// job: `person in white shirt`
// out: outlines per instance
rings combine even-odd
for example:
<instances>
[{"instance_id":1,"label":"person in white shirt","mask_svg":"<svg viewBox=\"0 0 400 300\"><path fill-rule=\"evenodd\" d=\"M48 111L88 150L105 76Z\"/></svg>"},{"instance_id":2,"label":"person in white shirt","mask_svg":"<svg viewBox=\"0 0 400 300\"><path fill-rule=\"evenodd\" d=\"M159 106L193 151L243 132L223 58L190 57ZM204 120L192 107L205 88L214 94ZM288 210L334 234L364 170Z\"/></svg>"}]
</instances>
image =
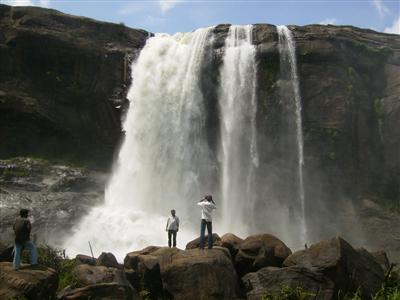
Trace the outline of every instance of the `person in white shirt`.
<instances>
[{"instance_id":1,"label":"person in white shirt","mask_svg":"<svg viewBox=\"0 0 400 300\"><path fill-rule=\"evenodd\" d=\"M174 209L172 210L171 211L171 216L168 218L166 226L166 230L168 233L168 246L171 247L171 236L173 239L173 247L176 247L176 237L177 233L179 230L179 218L174 214L176 213Z\"/></svg>"},{"instance_id":2,"label":"person in white shirt","mask_svg":"<svg viewBox=\"0 0 400 300\"><path fill-rule=\"evenodd\" d=\"M200 242L200 249L204 249L205 228L207 227L208 237L208 249L211 249L213 247L212 228L212 212L215 208L216 210L216 205L214 201L213 200L211 195L207 195L204 199L197 203L201 208L201 221Z\"/></svg>"}]
</instances>

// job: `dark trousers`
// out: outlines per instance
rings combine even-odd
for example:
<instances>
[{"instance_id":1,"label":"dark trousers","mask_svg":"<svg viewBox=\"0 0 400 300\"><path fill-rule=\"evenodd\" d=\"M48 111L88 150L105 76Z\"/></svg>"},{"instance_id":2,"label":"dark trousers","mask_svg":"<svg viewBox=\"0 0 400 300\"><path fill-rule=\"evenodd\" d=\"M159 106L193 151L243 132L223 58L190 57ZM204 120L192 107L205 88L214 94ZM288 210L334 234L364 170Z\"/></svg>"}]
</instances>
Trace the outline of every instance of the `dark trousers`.
<instances>
[{"instance_id":1,"label":"dark trousers","mask_svg":"<svg viewBox=\"0 0 400 300\"><path fill-rule=\"evenodd\" d=\"M208 222L204 219L202 219L201 222L200 241L200 245L198 246L202 249L204 248L205 230L206 226L207 227L208 237L208 247L210 250L213 246L212 227L212 222Z\"/></svg>"},{"instance_id":2,"label":"dark trousers","mask_svg":"<svg viewBox=\"0 0 400 300\"><path fill-rule=\"evenodd\" d=\"M168 246L171 247L171 235L173 239L173 247L176 247L176 239L177 231L175 230L168 230Z\"/></svg>"}]
</instances>

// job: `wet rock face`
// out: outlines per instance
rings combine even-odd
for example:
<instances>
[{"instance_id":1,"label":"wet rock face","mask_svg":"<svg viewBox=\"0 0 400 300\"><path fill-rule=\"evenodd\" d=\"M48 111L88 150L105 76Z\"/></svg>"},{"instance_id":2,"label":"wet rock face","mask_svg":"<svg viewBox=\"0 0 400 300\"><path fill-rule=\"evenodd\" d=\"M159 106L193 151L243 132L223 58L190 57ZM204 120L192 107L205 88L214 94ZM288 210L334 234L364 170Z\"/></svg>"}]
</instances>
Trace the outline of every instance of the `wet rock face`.
<instances>
[{"instance_id":1,"label":"wet rock face","mask_svg":"<svg viewBox=\"0 0 400 300\"><path fill-rule=\"evenodd\" d=\"M347 198L355 199L364 195L373 195L391 201L400 199L398 173L400 169L399 134L393 134L393 128L397 126L393 116L400 113L398 102L392 100L399 97L400 51L400 39L395 35L383 34L351 27L317 26L292 27L297 46L298 65L303 105L303 117L306 193L312 201L311 207L318 215L322 204L331 203L329 209L336 209L342 205L340 199Z\"/></svg>"},{"instance_id":2,"label":"wet rock face","mask_svg":"<svg viewBox=\"0 0 400 300\"><path fill-rule=\"evenodd\" d=\"M308 234L310 238L317 240L340 232L353 241L366 240L377 249L384 247L385 243L371 235L375 231L371 228L364 230L357 224L359 199L372 195L382 203L397 203L400 198L400 150L399 135L393 128L399 128L400 112L399 100L400 90L400 40L398 35L389 35L347 26L290 26L296 46L297 63L301 96L304 145L304 177ZM291 203L299 197L295 174L297 159L292 111L290 103L285 103L282 93L288 86L284 74L290 70L284 70L279 62L278 37L275 26L260 24L254 26L253 38L257 48L258 76L258 111L257 115L258 145L264 149L260 154L259 174L267 174L259 184L266 187L265 194L271 195L285 203ZM261 199L257 204L257 211L263 211L269 207ZM261 214L254 213L256 222L263 219ZM385 240L391 240L390 234L385 234ZM391 247L393 253L398 253L396 247ZM374 223L363 219L364 224ZM362 230L368 234L362 236Z\"/></svg>"},{"instance_id":3,"label":"wet rock face","mask_svg":"<svg viewBox=\"0 0 400 300\"><path fill-rule=\"evenodd\" d=\"M61 165L54 165L45 160L29 158L17 158L6 160L0 160L0 240L7 243L13 243L14 237L12 229L15 219L18 215L21 208L30 208L33 219L31 238L40 243L56 245L61 245L64 236L93 205L101 203L106 179L106 175L102 173L89 171L84 168Z\"/></svg>"},{"instance_id":4,"label":"wet rock face","mask_svg":"<svg viewBox=\"0 0 400 300\"><path fill-rule=\"evenodd\" d=\"M0 74L0 139L10 141L0 146L0 158L23 155L33 155L75 161L91 162L98 167L109 167L115 147L119 144L121 128L120 116L121 108L126 102L127 87L130 83L130 63L144 44L149 33L128 28L123 25L98 22L87 18L75 17L50 10L31 7L13 7L0 5L0 64L2 68Z\"/></svg>"}]
</instances>

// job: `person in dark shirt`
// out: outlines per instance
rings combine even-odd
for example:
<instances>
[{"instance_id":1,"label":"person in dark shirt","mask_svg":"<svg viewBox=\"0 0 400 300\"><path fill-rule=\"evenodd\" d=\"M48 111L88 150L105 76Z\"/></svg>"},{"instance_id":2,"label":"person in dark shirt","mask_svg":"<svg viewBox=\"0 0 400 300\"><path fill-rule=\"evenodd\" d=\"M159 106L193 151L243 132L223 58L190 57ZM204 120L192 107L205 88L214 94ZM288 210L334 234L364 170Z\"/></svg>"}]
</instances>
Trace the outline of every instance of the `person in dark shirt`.
<instances>
[{"instance_id":1,"label":"person in dark shirt","mask_svg":"<svg viewBox=\"0 0 400 300\"><path fill-rule=\"evenodd\" d=\"M27 249L30 253L30 263L32 267L38 264L37 259L37 250L34 244L30 241L31 223L28 218L29 210L25 209L20 209L20 216L15 221L13 228L15 235L14 257L13 262L14 270L18 271L20 267L20 263L21 255L23 249Z\"/></svg>"}]
</instances>

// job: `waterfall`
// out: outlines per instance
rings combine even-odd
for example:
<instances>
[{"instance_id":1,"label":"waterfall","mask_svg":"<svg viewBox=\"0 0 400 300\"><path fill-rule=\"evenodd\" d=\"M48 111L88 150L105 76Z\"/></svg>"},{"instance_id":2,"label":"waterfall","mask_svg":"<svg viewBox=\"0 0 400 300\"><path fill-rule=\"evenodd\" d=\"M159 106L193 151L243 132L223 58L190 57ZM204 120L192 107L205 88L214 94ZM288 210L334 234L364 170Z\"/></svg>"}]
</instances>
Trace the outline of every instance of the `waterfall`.
<instances>
[{"instance_id":1,"label":"waterfall","mask_svg":"<svg viewBox=\"0 0 400 300\"><path fill-rule=\"evenodd\" d=\"M165 224L171 209L175 209L181 220L181 225L177 241L180 248L199 235L200 208L195 204L206 193L214 194L218 208L215 214L214 229L218 234L231 232L243 237L260 232L268 232L283 238L289 245L297 247L306 240L305 203L303 180L303 144L300 94L296 66L295 46L289 30L285 26L278 27L281 73L284 69L284 81L291 92L278 101L291 103L293 114L278 110L277 121L271 125L277 135L271 138L264 132L257 131L256 117L258 109L269 110L268 104L269 95L263 94L263 100L256 94L258 77L256 59L256 48L252 41L253 25L239 26L231 25L226 40L219 73L210 83L210 71L215 72L219 57L213 42L212 28L199 29L191 33L179 33L174 35L158 34L148 39L137 60L132 66L133 82L128 94L130 106L123 125L125 137L111 177L106 188L104 204L93 208L73 230L73 235L61 246L67 249L69 254L88 253L86 241L90 241L95 251L111 251L121 260L126 253L152 245L166 245ZM279 135L279 127L288 128L292 134ZM294 193L299 195L299 205L292 207ZM295 165L299 173L287 176ZM269 129L270 124L263 119L263 130ZM256 107L260 100L264 105Z\"/></svg>"},{"instance_id":2,"label":"waterfall","mask_svg":"<svg viewBox=\"0 0 400 300\"><path fill-rule=\"evenodd\" d=\"M222 205L222 232L234 232L244 236L250 233L248 226L253 218L254 198L252 194L257 192L252 189L254 181L254 170L258 165L258 160L255 119L256 115L256 78L255 47L252 43L252 25L240 26L231 25L225 44L225 53L220 74L221 85L219 95L219 101L221 117L221 145L220 156L222 171L221 177Z\"/></svg>"},{"instance_id":3,"label":"waterfall","mask_svg":"<svg viewBox=\"0 0 400 300\"><path fill-rule=\"evenodd\" d=\"M296 133L297 140L298 162L298 192L301 210L300 222L301 226L301 242L307 242L307 237L305 205L305 197L303 173L304 162L303 145L302 117L301 112L302 108L297 67L295 44L290 30L285 26L277 26L279 41L279 49L281 60L281 69L283 64L289 64L290 74L290 81L294 99L295 109Z\"/></svg>"},{"instance_id":4,"label":"waterfall","mask_svg":"<svg viewBox=\"0 0 400 300\"><path fill-rule=\"evenodd\" d=\"M183 224L178 235L178 247L184 247L184 243L198 235L197 229L200 212L195 203L210 189L211 173L214 168L209 147L206 140L204 100L199 85L199 81L205 46L208 40L210 27L190 33L171 35L159 34L149 39L132 68L133 83L128 94L130 105L123 127L126 137L121 149L112 177L106 189L104 205L94 208L83 220L65 246L75 252L87 253L87 241L91 241L95 250L113 252L121 259L126 252L152 245L166 245L165 223L171 209L175 209ZM190 224L191 220L197 221L195 225Z\"/></svg>"}]
</instances>

